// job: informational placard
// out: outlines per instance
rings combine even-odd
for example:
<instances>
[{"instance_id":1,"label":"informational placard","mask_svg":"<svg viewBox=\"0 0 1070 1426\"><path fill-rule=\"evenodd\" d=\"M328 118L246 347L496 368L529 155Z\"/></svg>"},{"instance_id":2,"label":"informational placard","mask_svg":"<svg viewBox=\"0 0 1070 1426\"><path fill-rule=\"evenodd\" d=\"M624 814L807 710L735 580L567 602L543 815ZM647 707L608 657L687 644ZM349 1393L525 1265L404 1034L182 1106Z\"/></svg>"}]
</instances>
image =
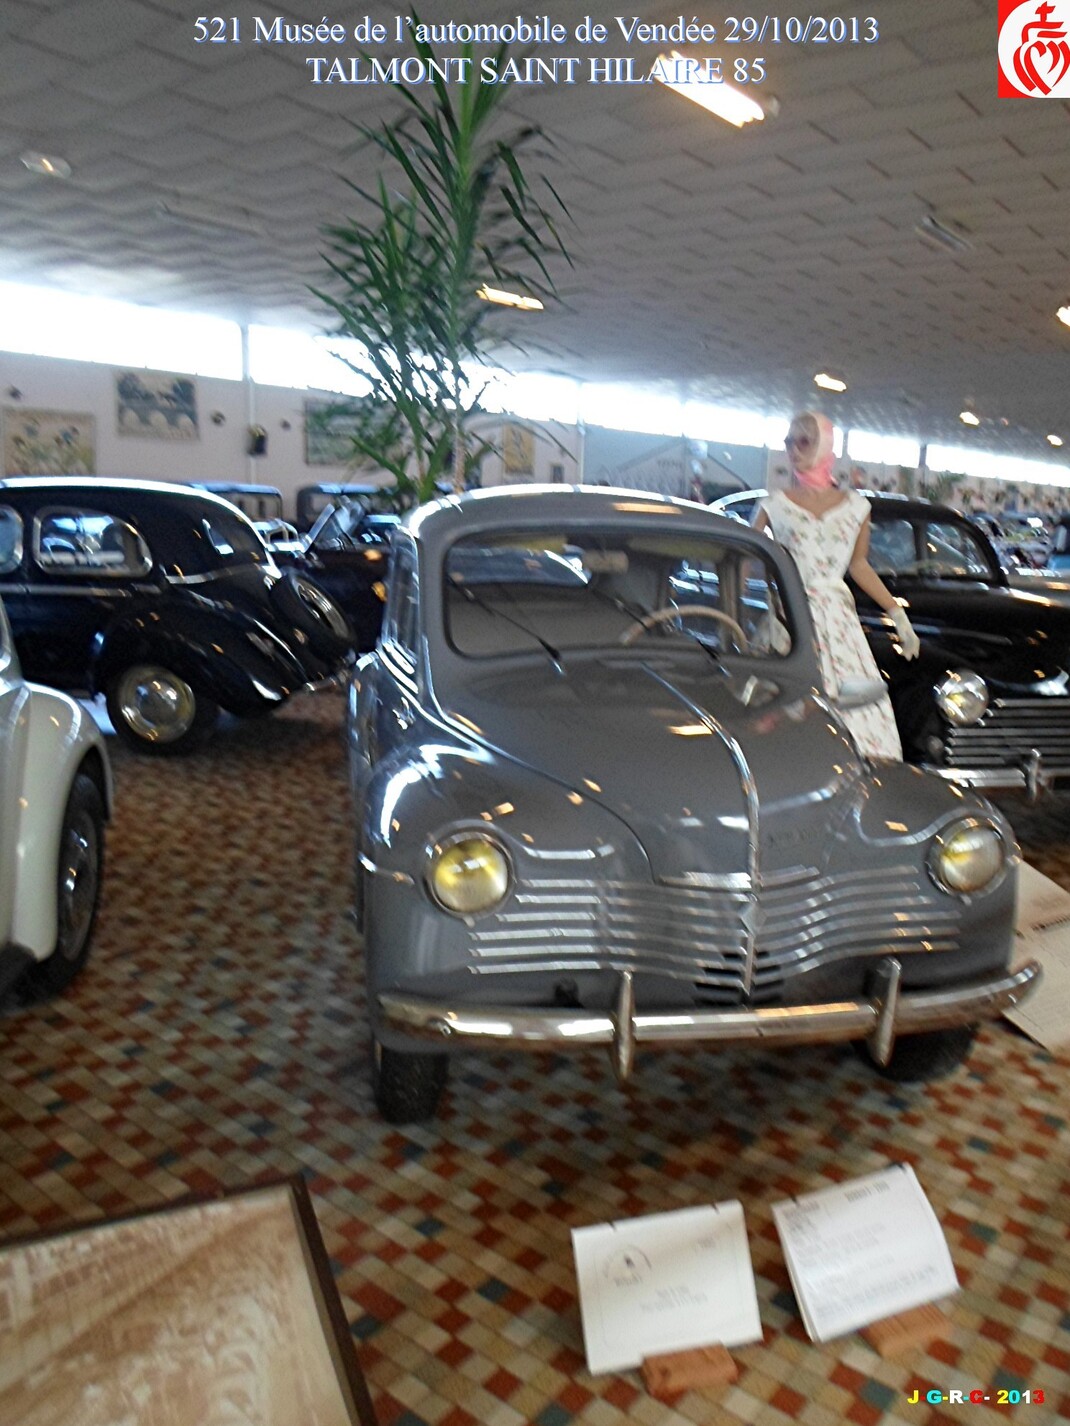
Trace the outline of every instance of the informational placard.
<instances>
[{"instance_id":1,"label":"informational placard","mask_svg":"<svg viewBox=\"0 0 1070 1426\"><path fill-rule=\"evenodd\" d=\"M572 1231L588 1367L593 1375L637 1368L647 1356L722 1343L727 1348L761 1340L762 1332L742 1206L737 1200L724 1203L590 1226Z\"/></svg>"},{"instance_id":2,"label":"informational placard","mask_svg":"<svg viewBox=\"0 0 1070 1426\"><path fill-rule=\"evenodd\" d=\"M951 1294L959 1287L943 1230L911 1166L894 1165L885 1170L773 1205L773 1214L804 1325L812 1340L823 1342Z\"/></svg>"},{"instance_id":3,"label":"informational placard","mask_svg":"<svg viewBox=\"0 0 1070 1426\"><path fill-rule=\"evenodd\" d=\"M1016 923L1015 950L1018 959L1038 959L1044 972L1041 983L1023 1004L1005 1012L1005 1018L1053 1054L1070 1048L1070 892L1028 864L1022 864L1019 870L1019 893Z\"/></svg>"}]
</instances>

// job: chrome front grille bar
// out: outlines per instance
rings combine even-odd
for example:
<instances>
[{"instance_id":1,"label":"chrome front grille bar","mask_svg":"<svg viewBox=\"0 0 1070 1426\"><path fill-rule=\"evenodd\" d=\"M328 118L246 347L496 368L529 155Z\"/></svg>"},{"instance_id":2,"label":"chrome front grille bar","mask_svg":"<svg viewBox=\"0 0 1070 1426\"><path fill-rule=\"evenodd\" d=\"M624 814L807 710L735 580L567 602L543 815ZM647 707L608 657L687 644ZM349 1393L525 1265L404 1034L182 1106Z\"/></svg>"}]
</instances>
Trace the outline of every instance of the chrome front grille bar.
<instances>
[{"instance_id":1,"label":"chrome front grille bar","mask_svg":"<svg viewBox=\"0 0 1070 1426\"><path fill-rule=\"evenodd\" d=\"M959 905L941 896L909 866L820 877L802 868L752 892L649 883L596 883L582 879L522 882L507 909L477 921L471 936L477 972L528 972L539 969L565 973L602 968L664 976L693 984L698 991L763 991L794 974L850 957L899 951L956 949L959 933ZM753 967L748 976L748 952L753 950Z\"/></svg>"}]
</instances>

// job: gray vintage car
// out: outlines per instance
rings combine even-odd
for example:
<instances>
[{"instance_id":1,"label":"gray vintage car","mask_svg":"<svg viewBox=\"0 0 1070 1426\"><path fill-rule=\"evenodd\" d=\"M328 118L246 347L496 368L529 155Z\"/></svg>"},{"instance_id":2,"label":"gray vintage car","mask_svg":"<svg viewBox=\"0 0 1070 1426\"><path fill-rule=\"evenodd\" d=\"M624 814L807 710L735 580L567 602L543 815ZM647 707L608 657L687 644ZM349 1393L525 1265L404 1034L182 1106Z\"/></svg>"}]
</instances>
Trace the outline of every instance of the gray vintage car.
<instances>
[{"instance_id":1,"label":"gray vintage car","mask_svg":"<svg viewBox=\"0 0 1070 1426\"><path fill-rule=\"evenodd\" d=\"M619 1078L629 1076L637 1048L857 1041L892 1078L921 1078L950 1069L967 1054L976 1024L1020 1000L1040 975L1036 963L1010 969L1018 848L1004 817L981 798L910 766L867 764L821 687L804 592L792 561L767 538L693 504L625 491L526 488L446 499L412 513L396 534L386 620L377 650L360 661L350 686L348 736L357 825L358 916L363 924L378 1108L395 1123L435 1113L451 1050L608 1047Z\"/></svg>"}]
</instances>

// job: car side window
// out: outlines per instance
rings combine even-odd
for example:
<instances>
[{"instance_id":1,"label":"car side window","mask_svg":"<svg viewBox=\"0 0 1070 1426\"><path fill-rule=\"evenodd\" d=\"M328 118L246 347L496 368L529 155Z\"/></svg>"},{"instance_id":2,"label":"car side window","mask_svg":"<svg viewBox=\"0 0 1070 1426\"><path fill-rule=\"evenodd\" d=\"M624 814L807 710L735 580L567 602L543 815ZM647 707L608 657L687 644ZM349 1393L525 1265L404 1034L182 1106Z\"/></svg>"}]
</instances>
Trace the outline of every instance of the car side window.
<instances>
[{"instance_id":1,"label":"car side window","mask_svg":"<svg viewBox=\"0 0 1070 1426\"><path fill-rule=\"evenodd\" d=\"M912 571L917 560L913 525L905 518L891 519L876 519L872 521L870 537L869 563L879 575L893 575Z\"/></svg>"},{"instance_id":2,"label":"car side window","mask_svg":"<svg viewBox=\"0 0 1070 1426\"><path fill-rule=\"evenodd\" d=\"M979 545L967 528L949 522L930 521L925 528L921 560L931 572L949 575L988 577L992 571Z\"/></svg>"},{"instance_id":3,"label":"car side window","mask_svg":"<svg viewBox=\"0 0 1070 1426\"><path fill-rule=\"evenodd\" d=\"M408 656L410 661L416 662L418 598L414 552L410 545L400 545L394 549L390 572L390 584L385 623L386 641L393 644Z\"/></svg>"},{"instance_id":4,"label":"car side window","mask_svg":"<svg viewBox=\"0 0 1070 1426\"><path fill-rule=\"evenodd\" d=\"M9 507L0 506L0 574L10 573L19 567L22 559L23 543L23 529L21 519L17 512Z\"/></svg>"},{"instance_id":5,"label":"car side window","mask_svg":"<svg viewBox=\"0 0 1070 1426\"><path fill-rule=\"evenodd\" d=\"M75 576L139 577L148 573L152 563L151 555L143 539L131 525L112 515L85 509L53 508L41 511L35 522L33 555L39 569L50 572L61 572Z\"/></svg>"}]
</instances>

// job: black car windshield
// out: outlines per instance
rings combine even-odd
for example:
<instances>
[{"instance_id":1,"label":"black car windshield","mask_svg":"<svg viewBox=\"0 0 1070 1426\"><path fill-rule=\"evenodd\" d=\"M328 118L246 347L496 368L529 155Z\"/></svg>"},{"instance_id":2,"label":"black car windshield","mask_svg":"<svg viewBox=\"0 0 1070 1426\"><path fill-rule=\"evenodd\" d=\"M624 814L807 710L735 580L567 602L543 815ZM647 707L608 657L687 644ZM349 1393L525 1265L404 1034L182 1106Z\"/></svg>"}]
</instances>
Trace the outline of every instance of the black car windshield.
<instances>
[{"instance_id":1,"label":"black car windshield","mask_svg":"<svg viewBox=\"0 0 1070 1426\"><path fill-rule=\"evenodd\" d=\"M990 582L999 582L999 573L976 531L966 522L935 517L918 520L874 515L871 533L869 561L881 578L917 577Z\"/></svg>"},{"instance_id":2,"label":"black car windshield","mask_svg":"<svg viewBox=\"0 0 1070 1426\"><path fill-rule=\"evenodd\" d=\"M657 529L603 530L589 527L563 531L504 531L461 539L450 548L445 565L446 635L459 654L475 658L531 651L540 646L555 654L568 649L603 648L641 640L698 640L713 652L787 655L792 645L791 622L783 604L772 562L740 544L703 535Z\"/></svg>"},{"instance_id":3,"label":"black car windshield","mask_svg":"<svg viewBox=\"0 0 1070 1426\"><path fill-rule=\"evenodd\" d=\"M201 545L205 560L203 571L190 570L186 573L206 572L223 564L264 564L269 562L270 557L254 527L240 516L226 509L213 506L201 511L193 531Z\"/></svg>"}]
</instances>

